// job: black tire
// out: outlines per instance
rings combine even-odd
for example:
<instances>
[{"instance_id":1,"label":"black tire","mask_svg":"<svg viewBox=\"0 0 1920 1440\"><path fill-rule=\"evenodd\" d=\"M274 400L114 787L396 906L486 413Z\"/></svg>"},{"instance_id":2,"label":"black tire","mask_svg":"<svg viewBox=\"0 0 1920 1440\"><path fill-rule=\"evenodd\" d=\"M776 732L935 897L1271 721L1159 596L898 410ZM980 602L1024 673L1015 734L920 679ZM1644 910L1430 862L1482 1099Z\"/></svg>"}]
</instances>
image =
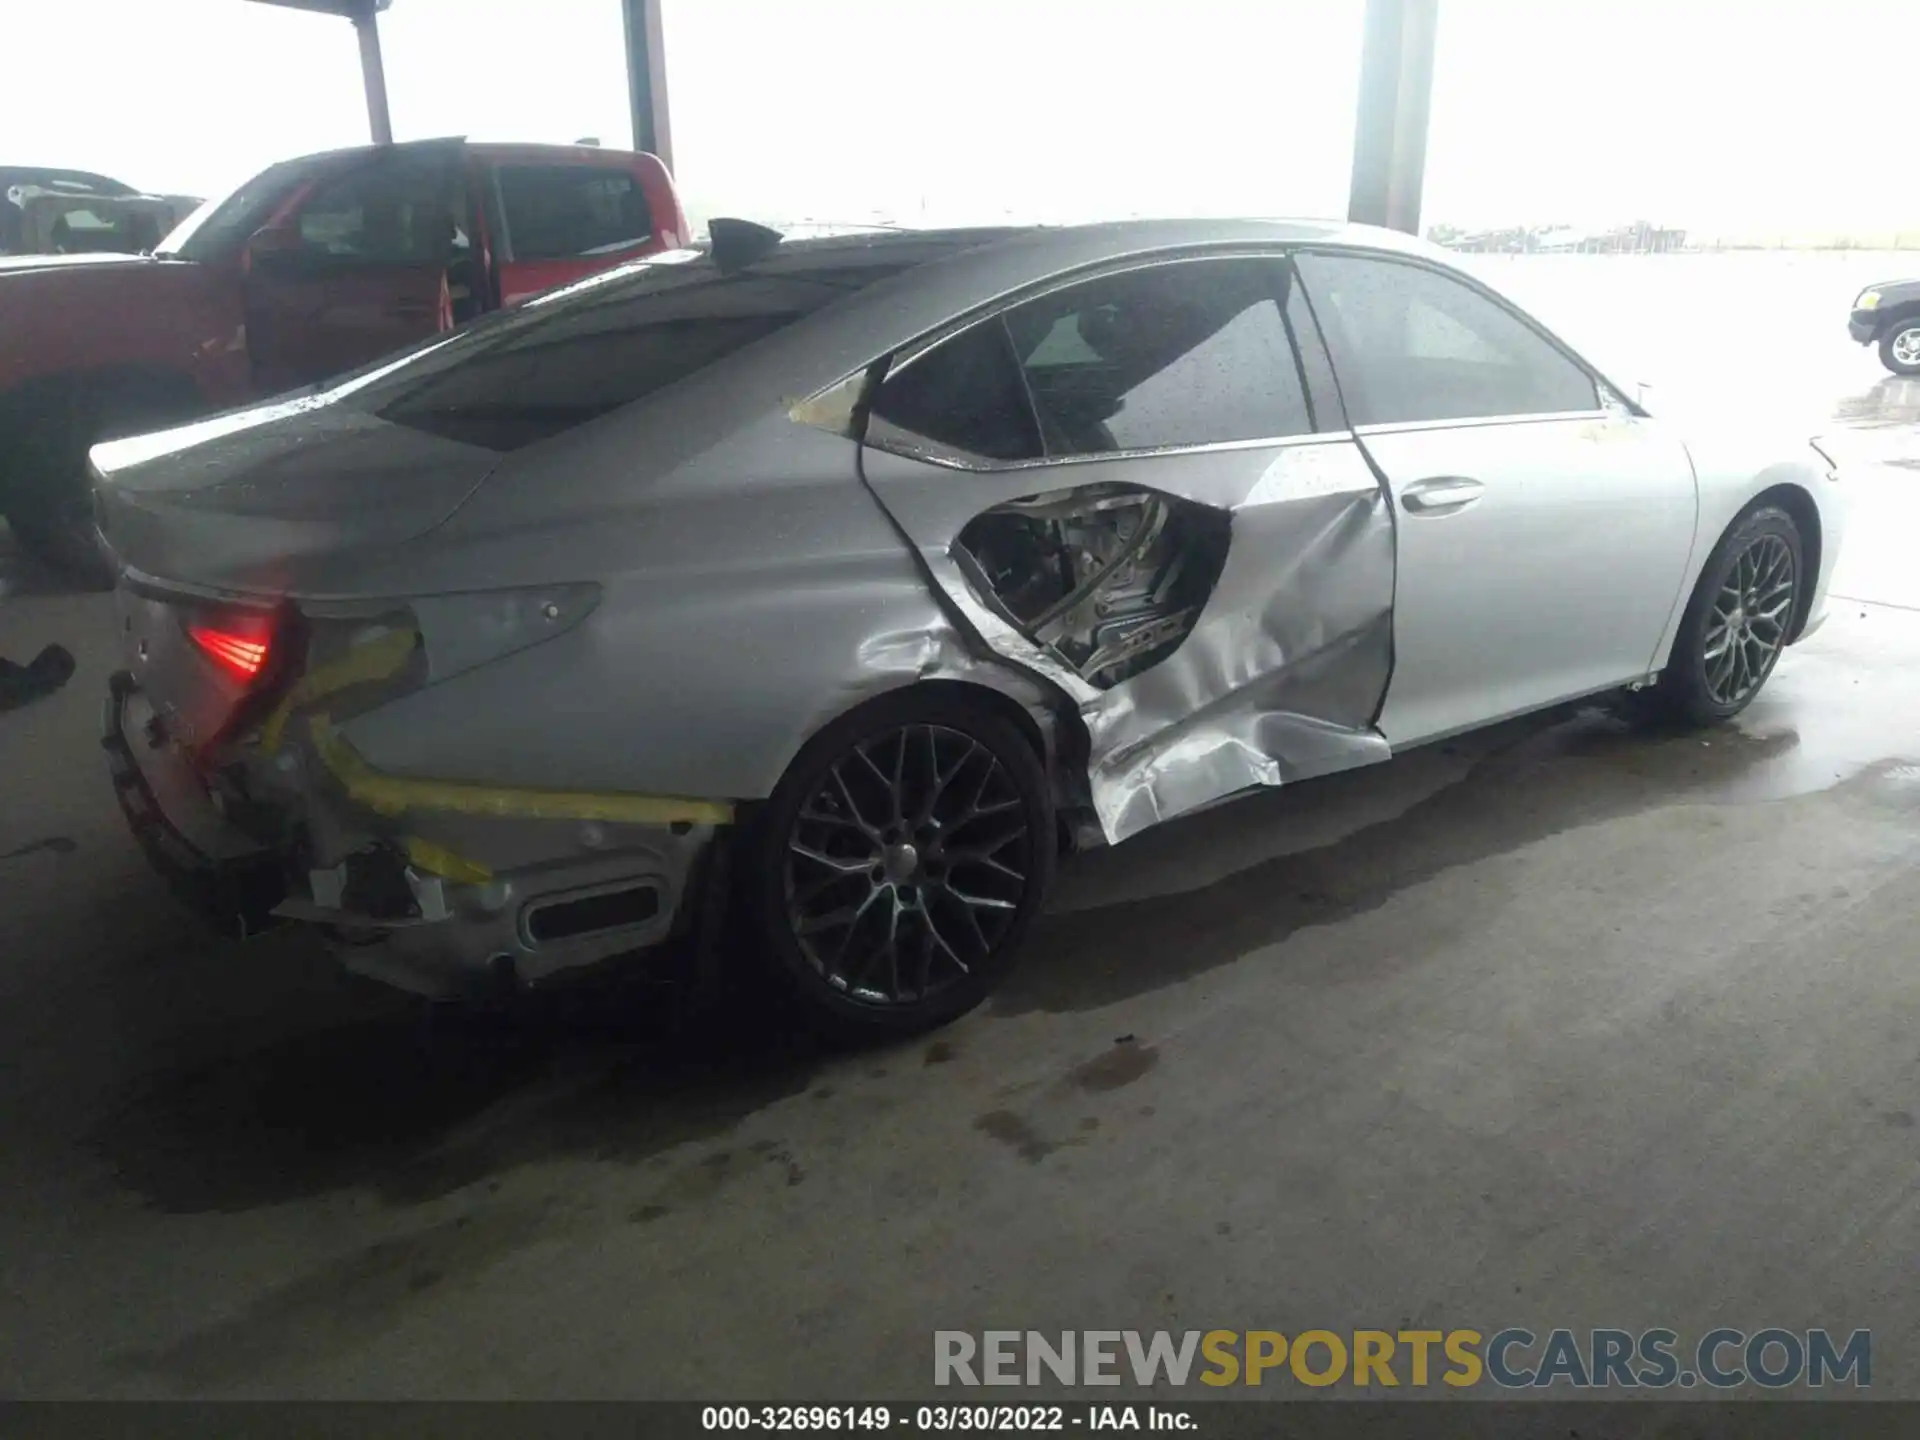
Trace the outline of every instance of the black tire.
<instances>
[{"instance_id":1,"label":"black tire","mask_svg":"<svg viewBox=\"0 0 1920 1440\"><path fill-rule=\"evenodd\" d=\"M1719 723L1740 713L1760 691L1793 635L1810 578L1805 571L1802 540L1797 524L1785 510L1765 504L1739 516L1711 553L1689 600L1667 664L1653 693L1659 711L1669 718L1696 725ZM1777 569L1783 557L1788 568L1782 594ZM1750 620L1745 609L1757 596L1761 606Z\"/></svg>"},{"instance_id":2,"label":"black tire","mask_svg":"<svg viewBox=\"0 0 1920 1440\"><path fill-rule=\"evenodd\" d=\"M1885 367L1894 374L1904 376L1920 376L1920 313L1890 323L1882 333L1879 344L1879 354Z\"/></svg>"},{"instance_id":3,"label":"black tire","mask_svg":"<svg viewBox=\"0 0 1920 1440\"><path fill-rule=\"evenodd\" d=\"M14 397L5 431L6 515L18 545L73 585L88 589L111 589L116 573L95 528L87 453L96 442L165 427L188 417L195 409L190 399L159 386L135 383L95 386L75 382L46 385Z\"/></svg>"},{"instance_id":4,"label":"black tire","mask_svg":"<svg viewBox=\"0 0 1920 1440\"><path fill-rule=\"evenodd\" d=\"M749 947L758 951L811 1027L836 1039L856 1041L913 1034L948 1023L979 1005L1009 973L1052 880L1057 848L1050 784L1035 745L1019 725L961 687L934 684L888 694L833 722L803 748L771 796L741 831L737 881Z\"/></svg>"}]
</instances>

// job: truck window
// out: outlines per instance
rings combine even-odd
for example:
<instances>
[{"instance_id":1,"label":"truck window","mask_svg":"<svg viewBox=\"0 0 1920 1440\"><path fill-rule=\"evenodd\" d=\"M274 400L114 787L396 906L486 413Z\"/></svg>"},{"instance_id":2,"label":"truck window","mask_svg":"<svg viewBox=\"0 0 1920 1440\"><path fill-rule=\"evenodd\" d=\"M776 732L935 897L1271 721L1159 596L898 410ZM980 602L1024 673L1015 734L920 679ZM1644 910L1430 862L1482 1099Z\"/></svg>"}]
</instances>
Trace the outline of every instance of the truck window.
<instances>
[{"instance_id":1,"label":"truck window","mask_svg":"<svg viewBox=\"0 0 1920 1440\"><path fill-rule=\"evenodd\" d=\"M565 259L607 253L650 242L654 226L646 196L637 177L629 171L604 166L508 164L498 167L497 180L506 233L505 248L512 259L521 261Z\"/></svg>"},{"instance_id":2,"label":"truck window","mask_svg":"<svg viewBox=\"0 0 1920 1440\"><path fill-rule=\"evenodd\" d=\"M272 216L294 188L318 172L318 161L294 161L275 164L224 195L209 199L179 223L155 250L158 255L200 262L216 261L235 251Z\"/></svg>"},{"instance_id":3,"label":"truck window","mask_svg":"<svg viewBox=\"0 0 1920 1440\"><path fill-rule=\"evenodd\" d=\"M409 157L360 167L318 186L302 205L296 222L303 245L318 255L356 263L409 266L443 262L462 236L454 207L447 193L445 167Z\"/></svg>"}]
</instances>

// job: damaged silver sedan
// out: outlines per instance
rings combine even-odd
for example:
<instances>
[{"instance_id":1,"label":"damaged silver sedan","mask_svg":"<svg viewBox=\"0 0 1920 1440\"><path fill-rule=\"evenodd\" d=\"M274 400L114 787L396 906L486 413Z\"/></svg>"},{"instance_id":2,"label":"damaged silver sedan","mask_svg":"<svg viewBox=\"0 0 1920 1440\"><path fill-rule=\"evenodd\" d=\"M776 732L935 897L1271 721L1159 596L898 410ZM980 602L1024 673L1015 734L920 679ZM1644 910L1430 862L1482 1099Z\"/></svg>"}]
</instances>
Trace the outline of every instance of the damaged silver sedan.
<instances>
[{"instance_id":1,"label":"damaged silver sedan","mask_svg":"<svg viewBox=\"0 0 1920 1440\"><path fill-rule=\"evenodd\" d=\"M1126 837L1238 794L1383 760L1399 749L1581 696L1640 686L1696 722L1732 716L1821 615L1840 535L1834 471L1816 447L1679 437L1524 314L1414 240L1340 225L1194 221L798 239L718 221L711 250L656 257L566 288L306 395L94 450L101 532L123 567L118 603L127 670L115 677L105 736L119 799L151 858L204 910L243 932L286 921L321 927L348 966L429 994L535 983L729 922L814 1020L848 1030L907 1031L947 1021L980 1002L1007 973L1063 849Z\"/></svg>"}]
</instances>

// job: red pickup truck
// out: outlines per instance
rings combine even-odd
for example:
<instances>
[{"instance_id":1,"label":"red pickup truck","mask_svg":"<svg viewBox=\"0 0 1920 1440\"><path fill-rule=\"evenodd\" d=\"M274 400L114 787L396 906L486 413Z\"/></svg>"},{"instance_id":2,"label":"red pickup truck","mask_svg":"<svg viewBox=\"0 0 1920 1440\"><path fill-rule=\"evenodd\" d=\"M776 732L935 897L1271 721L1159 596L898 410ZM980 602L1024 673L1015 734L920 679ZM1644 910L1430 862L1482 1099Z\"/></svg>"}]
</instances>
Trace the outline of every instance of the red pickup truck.
<instances>
[{"instance_id":1,"label":"red pickup truck","mask_svg":"<svg viewBox=\"0 0 1920 1440\"><path fill-rule=\"evenodd\" d=\"M92 254L0 258L0 505L21 545L78 579L106 579L91 520L86 454L95 441L140 432L325 379L481 314L621 262L687 243L687 223L668 172L653 155L585 147L474 144L439 140L333 152L276 164L190 216L148 256Z\"/></svg>"}]
</instances>

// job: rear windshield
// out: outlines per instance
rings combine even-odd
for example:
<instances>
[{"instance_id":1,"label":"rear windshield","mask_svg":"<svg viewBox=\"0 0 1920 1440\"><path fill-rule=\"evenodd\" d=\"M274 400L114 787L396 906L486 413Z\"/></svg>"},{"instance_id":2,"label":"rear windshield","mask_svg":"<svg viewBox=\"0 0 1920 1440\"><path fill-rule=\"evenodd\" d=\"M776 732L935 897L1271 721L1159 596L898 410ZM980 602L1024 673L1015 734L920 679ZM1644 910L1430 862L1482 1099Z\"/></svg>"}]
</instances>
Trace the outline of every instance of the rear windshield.
<instances>
[{"instance_id":1,"label":"rear windshield","mask_svg":"<svg viewBox=\"0 0 1920 1440\"><path fill-rule=\"evenodd\" d=\"M570 429L680 381L856 290L890 277L929 257L923 247L880 247L842 242L823 248L784 249L747 270L723 274L703 255L682 251L631 264L536 298L519 309L490 316L448 340L443 337L356 385L355 401L392 422L494 450L513 450Z\"/></svg>"}]
</instances>

